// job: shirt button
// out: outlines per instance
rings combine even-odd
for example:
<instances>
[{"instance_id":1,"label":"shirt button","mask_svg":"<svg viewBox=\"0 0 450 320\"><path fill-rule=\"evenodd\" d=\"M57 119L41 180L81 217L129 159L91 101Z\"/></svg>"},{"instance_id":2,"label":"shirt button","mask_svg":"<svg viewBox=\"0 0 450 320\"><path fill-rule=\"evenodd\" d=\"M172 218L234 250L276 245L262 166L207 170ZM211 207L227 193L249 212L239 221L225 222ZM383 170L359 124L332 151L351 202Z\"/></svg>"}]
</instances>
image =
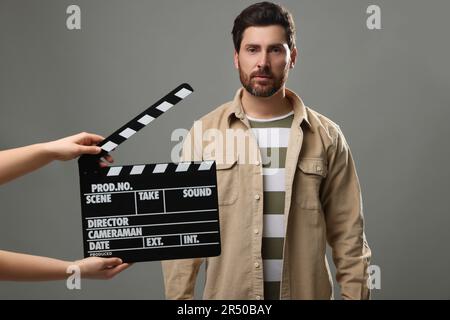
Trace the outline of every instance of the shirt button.
<instances>
[{"instance_id":1,"label":"shirt button","mask_svg":"<svg viewBox=\"0 0 450 320\"><path fill-rule=\"evenodd\" d=\"M256 166L259 166L260 165L260 161L257 160L255 163Z\"/></svg>"},{"instance_id":2,"label":"shirt button","mask_svg":"<svg viewBox=\"0 0 450 320\"><path fill-rule=\"evenodd\" d=\"M256 268L259 268L260 264L257 262L255 262L254 265Z\"/></svg>"},{"instance_id":3,"label":"shirt button","mask_svg":"<svg viewBox=\"0 0 450 320\"><path fill-rule=\"evenodd\" d=\"M257 200L261 199L260 198L260 197L257 193L255 196L256 201Z\"/></svg>"},{"instance_id":4,"label":"shirt button","mask_svg":"<svg viewBox=\"0 0 450 320\"><path fill-rule=\"evenodd\" d=\"M261 296L257 295L256 298L256 300L261 300Z\"/></svg>"},{"instance_id":5,"label":"shirt button","mask_svg":"<svg viewBox=\"0 0 450 320\"><path fill-rule=\"evenodd\" d=\"M259 230L258 229L254 229L254 233L257 234L259 233Z\"/></svg>"}]
</instances>

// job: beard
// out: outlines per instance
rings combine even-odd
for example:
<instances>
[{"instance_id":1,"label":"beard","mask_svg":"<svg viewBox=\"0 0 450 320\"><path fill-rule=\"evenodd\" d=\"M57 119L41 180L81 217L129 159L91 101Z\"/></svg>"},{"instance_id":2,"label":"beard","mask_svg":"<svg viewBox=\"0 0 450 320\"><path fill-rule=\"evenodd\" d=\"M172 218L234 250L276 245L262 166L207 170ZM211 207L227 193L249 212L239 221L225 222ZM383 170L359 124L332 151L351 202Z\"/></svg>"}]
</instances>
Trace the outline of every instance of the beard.
<instances>
[{"instance_id":1,"label":"beard","mask_svg":"<svg viewBox=\"0 0 450 320\"><path fill-rule=\"evenodd\" d=\"M241 83L248 93L256 97L270 97L276 93L285 84L287 77L287 70L284 70L282 75L280 77L276 77L270 70L268 67L252 73L249 75L245 74L239 66L239 74ZM263 80L264 84L261 83L261 80L256 79L257 76L269 77Z\"/></svg>"}]
</instances>

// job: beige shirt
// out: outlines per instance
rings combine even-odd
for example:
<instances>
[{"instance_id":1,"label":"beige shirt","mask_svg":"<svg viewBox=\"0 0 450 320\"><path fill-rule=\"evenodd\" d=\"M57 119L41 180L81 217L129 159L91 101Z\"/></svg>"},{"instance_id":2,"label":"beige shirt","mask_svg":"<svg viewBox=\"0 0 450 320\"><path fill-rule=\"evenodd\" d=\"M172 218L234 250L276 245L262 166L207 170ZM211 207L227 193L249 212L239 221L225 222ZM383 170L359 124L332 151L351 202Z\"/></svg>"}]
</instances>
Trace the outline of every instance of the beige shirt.
<instances>
[{"instance_id":1,"label":"beige shirt","mask_svg":"<svg viewBox=\"0 0 450 320\"><path fill-rule=\"evenodd\" d=\"M286 88L286 94L293 106L294 114L286 157L285 170L285 234L280 299L333 299L333 285L325 253L327 242L331 247L337 273L336 278L341 287L342 297L346 299L368 299L370 295L367 270L371 254L365 238L360 186L351 153L343 135L338 126L329 119L305 106L296 94ZM183 150L183 161L216 160L221 240L221 255L216 257L162 261L166 296L170 299L192 299L196 277L201 264L206 261L206 278L203 298L208 299L264 299L263 270L261 251L263 229L263 181L261 159L258 146L253 135L249 134L245 138L219 139L238 133L248 133L251 129L242 109L240 88L233 101L219 107L196 122L186 138ZM238 140L237 147L230 147L224 140ZM241 147L245 140L245 149Z\"/></svg>"}]
</instances>

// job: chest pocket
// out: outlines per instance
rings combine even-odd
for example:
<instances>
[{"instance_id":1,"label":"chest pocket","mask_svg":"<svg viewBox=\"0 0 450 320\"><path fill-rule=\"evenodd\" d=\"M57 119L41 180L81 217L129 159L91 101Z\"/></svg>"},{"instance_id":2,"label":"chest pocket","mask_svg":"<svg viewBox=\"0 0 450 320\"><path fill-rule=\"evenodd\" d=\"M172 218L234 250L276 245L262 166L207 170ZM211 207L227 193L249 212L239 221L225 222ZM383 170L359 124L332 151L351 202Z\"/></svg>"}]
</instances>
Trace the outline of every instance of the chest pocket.
<instances>
[{"instance_id":1,"label":"chest pocket","mask_svg":"<svg viewBox=\"0 0 450 320\"><path fill-rule=\"evenodd\" d=\"M238 197L239 181L239 166L235 160L233 163L230 163L217 165L218 196L219 205L230 205L235 203Z\"/></svg>"},{"instance_id":2,"label":"chest pocket","mask_svg":"<svg viewBox=\"0 0 450 320\"><path fill-rule=\"evenodd\" d=\"M218 197L218 202L220 206L225 206L234 204L237 200L238 196L239 182L239 167L238 163L237 158L232 160L227 160L224 164L222 160L218 162L217 161L214 156L212 157L209 155L204 155L203 158L205 160L212 160L216 161L216 166Z\"/></svg>"},{"instance_id":3,"label":"chest pocket","mask_svg":"<svg viewBox=\"0 0 450 320\"><path fill-rule=\"evenodd\" d=\"M312 210L321 210L320 195L320 187L323 180L327 175L327 166L325 161L320 158L301 158L298 163L295 177L294 186L295 186L294 195L296 203L302 208Z\"/></svg>"}]
</instances>

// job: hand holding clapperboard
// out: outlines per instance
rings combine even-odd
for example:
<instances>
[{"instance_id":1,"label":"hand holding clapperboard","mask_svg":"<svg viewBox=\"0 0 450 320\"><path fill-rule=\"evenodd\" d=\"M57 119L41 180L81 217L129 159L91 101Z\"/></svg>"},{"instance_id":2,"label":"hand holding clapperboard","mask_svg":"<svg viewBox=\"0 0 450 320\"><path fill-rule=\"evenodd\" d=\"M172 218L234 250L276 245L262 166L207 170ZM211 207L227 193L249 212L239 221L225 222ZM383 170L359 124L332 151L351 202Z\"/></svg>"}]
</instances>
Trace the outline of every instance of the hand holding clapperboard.
<instances>
[{"instance_id":1,"label":"hand holding clapperboard","mask_svg":"<svg viewBox=\"0 0 450 320\"><path fill-rule=\"evenodd\" d=\"M193 92L192 88L187 84L182 84L111 135L99 144L103 151L98 155L83 155L78 159L79 168L84 250L84 256L120 257L125 262L133 262L215 256L221 253L216 172L216 166L214 161L154 164L117 166L102 168L98 165L98 160L113 150L119 145Z\"/></svg>"}]
</instances>

